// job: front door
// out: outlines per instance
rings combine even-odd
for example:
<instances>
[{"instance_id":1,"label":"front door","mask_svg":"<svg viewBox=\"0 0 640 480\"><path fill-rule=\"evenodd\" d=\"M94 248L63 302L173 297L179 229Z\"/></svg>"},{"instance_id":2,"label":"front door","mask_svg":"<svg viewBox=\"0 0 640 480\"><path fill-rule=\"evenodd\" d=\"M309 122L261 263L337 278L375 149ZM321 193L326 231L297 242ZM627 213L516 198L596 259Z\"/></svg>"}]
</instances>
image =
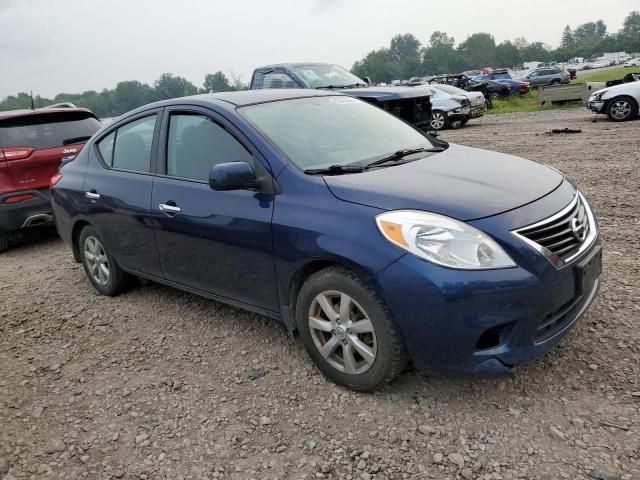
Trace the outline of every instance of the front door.
<instances>
[{"instance_id":1,"label":"front door","mask_svg":"<svg viewBox=\"0 0 640 480\"><path fill-rule=\"evenodd\" d=\"M155 221L156 241L165 278L175 283L264 309L278 312L278 305L272 247L271 220L275 196L248 190L214 191L208 185L209 170L216 164L233 161L244 161L259 169L257 152L253 152L243 144L238 133L231 126L208 110L195 108L187 110L167 109L162 129L161 166L154 183L152 198L152 210Z\"/></svg>"},{"instance_id":2,"label":"front door","mask_svg":"<svg viewBox=\"0 0 640 480\"><path fill-rule=\"evenodd\" d=\"M122 268L155 276L161 276L160 264L156 248L151 213L151 193L153 185L153 173L155 169L156 139L159 133L160 121L160 111L153 111L142 114L135 119L109 132L96 142L96 147L89 152L90 160L84 183L85 199L87 206L87 212L93 226L97 229L108 248Z\"/></svg>"}]
</instances>

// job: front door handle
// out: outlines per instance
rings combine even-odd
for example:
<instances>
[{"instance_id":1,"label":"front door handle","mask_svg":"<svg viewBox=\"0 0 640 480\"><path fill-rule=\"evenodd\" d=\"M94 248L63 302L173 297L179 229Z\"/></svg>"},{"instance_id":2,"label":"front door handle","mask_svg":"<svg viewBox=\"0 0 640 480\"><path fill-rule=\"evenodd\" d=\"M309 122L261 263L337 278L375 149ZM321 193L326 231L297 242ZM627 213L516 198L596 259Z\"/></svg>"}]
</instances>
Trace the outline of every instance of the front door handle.
<instances>
[{"instance_id":1,"label":"front door handle","mask_svg":"<svg viewBox=\"0 0 640 480\"><path fill-rule=\"evenodd\" d=\"M101 197L100 194L97 193L95 189L90 191L85 192L85 197L94 200L98 199Z\"/></svg>"},{"instance_id":2,"label":"front door handle","mask_svg":"<svg viewBox=\"0 0 640 480\"><path fill-rule=\"evenodd\" d=\"M175 205L167 204L159 204L159 209L164 212L168 214L177 214L181 212L181 208Z\"/></svg>"}]
</instances>

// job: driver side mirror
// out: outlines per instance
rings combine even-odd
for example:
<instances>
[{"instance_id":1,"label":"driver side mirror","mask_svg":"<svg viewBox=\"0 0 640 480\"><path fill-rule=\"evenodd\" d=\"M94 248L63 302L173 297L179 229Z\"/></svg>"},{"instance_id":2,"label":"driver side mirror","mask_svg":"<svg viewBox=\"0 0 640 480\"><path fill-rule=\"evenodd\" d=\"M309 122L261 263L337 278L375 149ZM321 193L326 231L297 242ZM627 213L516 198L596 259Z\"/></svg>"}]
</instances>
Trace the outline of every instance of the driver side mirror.
<instances>
[{"instance_id":1,"label":"driver side mirror","mask_svg":"<svg viewBox=\"0 0 640 480\"><path fill-rule=\"evenodd\" d=\"M209 174L209 184L210 188L216 191L225 191L247 189L255 188L259 186L259 182L250 164L246 162L228 162L215 165L211 170Z\"/></svg>"}]
</instances>

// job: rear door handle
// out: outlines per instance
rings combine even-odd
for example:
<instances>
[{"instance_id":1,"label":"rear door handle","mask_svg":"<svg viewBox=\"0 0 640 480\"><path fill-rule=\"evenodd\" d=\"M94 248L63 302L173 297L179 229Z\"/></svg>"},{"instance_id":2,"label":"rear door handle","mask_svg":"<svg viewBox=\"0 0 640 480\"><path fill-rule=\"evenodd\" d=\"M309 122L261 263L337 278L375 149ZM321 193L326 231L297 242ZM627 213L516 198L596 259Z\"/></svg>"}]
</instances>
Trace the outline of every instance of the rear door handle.
<instances>
[{"instance_id":1,"label":"rear door handle","mask_svg":"<svg viewBox=\"0 0 640 480\"><path fill-rule=\"evenodd\" d=\"M181 212L181 208L175 205L165 204L159 204L159 209L164 212L170 214L177 214Z\"/></svg>"},{"instance_id":2,"label":"rear door handle","mask_svg":"<svg viewBox=\"0 0 640 480\"><path fill-rule=\"evenodd\" d=\"M85 197L91 199L99 199L101 196L94 190L89 191L85 192Z\"/></svg>"}]
</instances>

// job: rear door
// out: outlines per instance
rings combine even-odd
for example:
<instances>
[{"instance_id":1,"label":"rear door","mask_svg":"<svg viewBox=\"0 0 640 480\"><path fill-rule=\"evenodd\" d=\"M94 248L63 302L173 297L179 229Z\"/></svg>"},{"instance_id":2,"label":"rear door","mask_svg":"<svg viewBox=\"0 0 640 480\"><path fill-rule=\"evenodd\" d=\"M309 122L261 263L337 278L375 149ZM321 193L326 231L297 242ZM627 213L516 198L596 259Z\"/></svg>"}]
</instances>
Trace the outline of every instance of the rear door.
<instances>
[{"instance_id":1,"label":"rear door","mask_svg":"<svg viewBox=\"0 0 640 480\"><path fill-rule=\"evenodd\" d=\"M53 111L49 113L38 113L10 118L0 122L0 147L8 174L13 183L13 190L32 190L48 188L50 179L58 170L62 158L74 155L82 149L84 143L100 128L101 124L90 111Z\"/></svg>"},{"instance_id":2,"label":"rear door","mask_svg":"<svg viewBox=\"0 0 640 480\"><path fill-rule=\"evenodd\" d=\"M84 194L87 207L87 218L97 230L120 266L128 270L158 277L162 277L154 236L150 207L154 173L156 168L157 139L160 126L161 109L154 109L127 119L106 132L92 144L87 172L84 183Z\"/></svg>"}]
</instances>

